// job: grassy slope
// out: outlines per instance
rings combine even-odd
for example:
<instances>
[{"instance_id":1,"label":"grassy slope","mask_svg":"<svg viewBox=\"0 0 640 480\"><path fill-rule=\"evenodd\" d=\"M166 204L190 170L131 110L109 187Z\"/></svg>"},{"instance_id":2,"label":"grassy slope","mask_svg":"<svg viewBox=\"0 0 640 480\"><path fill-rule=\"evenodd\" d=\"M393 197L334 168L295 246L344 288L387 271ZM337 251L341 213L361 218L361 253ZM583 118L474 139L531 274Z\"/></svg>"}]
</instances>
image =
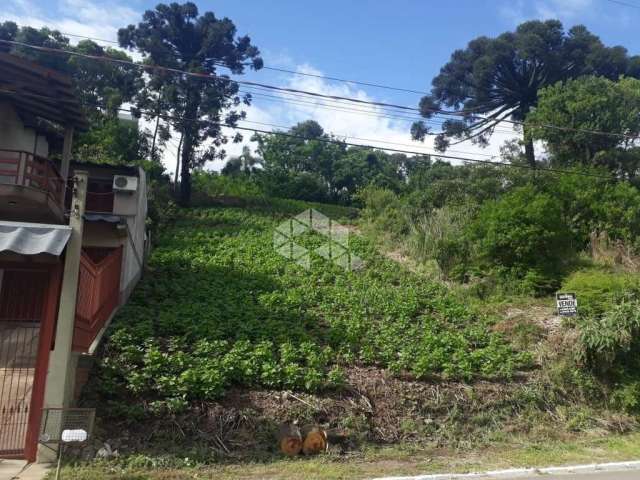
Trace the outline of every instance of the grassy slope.
<instances>
[{"instance_id":1,"label":"grassy slope","mask_svg":"<svg viewBox=\"0 0 640 480\"><path fill-rule=\"evenodd\" d=\"M232 384L313 391L342 384L341 367L357 364L379 365L397 372L409 372L416 378L442 377L468 380L476 376L506 378L527 361L490 329L487 320L471 312L440 285L428 282L380 255L364 240L355 238L352 247L367 262L362 270L349 272L315 255L308 271L276 253L272 240L275 227L304 204L281 202L277 207L185 209L160 235L150 263L151 269L114 325L105 360L105 395L126 390L145 402L154 401L158 407L182 408L190 401L221 397ZM309 248L320 246L321 239L312 235L299 238ZM351 212L330 206L326 214L341 218Z\"/></svg>"},{"instance_id":2,"label":"grassy slope","mask_svg":"<svg viewBox=\"0 0 640 480\"><path fill-rule=\"evenodd\" d=\"M96 401L106 430L130 429L131 436L153 437L142 457L92 468L68 470L69 478L97 478L106 472L131 472L131 478L240 478L244 475L277 478L321 478L360 478L382 474L469 469L627 458L640 454L632 447L634 437L604 436L603 421L592 410L563 402L536 379L501 382L529 362L527 356L515 352L530 342L517 342L514 350L486 319L470 310L442 287L384 257L363 239L356 239L352 248L366 261L366 269L349 273L317 257L308 271L279 256L272 247L273 229L282 221L310 206L302 202L278 201L268 206L240 208L213 207L180 211L176 219L161 231L148 273L111 329L99 377L95 378L92 403ZM272 437L276 420L320 421L318 415L338 408L341 414L327 419L331 427L352 428L365 442L356 444L360 451L347 462L342 453L311 461L275 461ZM188 424L178 422L211 416L200 402L240 417L250 415L253 431L267 447L268 455L249 453L251 446L230 442L239 449L222 463L244 462L210 471L183 469L145 474L146 466L173 466L219 459L211 444L200 438L201 448L183 448ZM320 392L315 395L298 394L305 402L322 407L314 410L290 398L283 402L277 390ZM355 212L333 206L314 206L346 224ZM350 394L354 388L367 394L375 406L372 418L358 406L362 397ZM369 445L380 440L398 442L397 449ZM308 247L318 246L318 237L300 238ZM275 463L246 465L247 457ZM398 373L401 379L386 377L382 370ZM167 423L176 425L177 433L167 434ZM407 374L428 382L404 381ZM131 440L125 454L137 452ZM275 397L278 405L263 407ZM391 437L377 434L386 428ZM460 461L461 450L470 456ZM492 381L476 382L478 376Z\"/></svg>"}]
</instances>

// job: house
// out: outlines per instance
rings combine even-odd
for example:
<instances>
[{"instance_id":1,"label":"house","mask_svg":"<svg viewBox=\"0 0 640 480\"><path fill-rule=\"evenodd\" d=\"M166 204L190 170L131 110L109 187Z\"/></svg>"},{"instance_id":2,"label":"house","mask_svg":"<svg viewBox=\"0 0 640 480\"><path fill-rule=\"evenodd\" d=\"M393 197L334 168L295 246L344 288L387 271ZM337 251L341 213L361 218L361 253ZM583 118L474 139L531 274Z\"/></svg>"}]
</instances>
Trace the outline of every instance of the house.
<instances>
[{"instance_id":1,"label":"house","mask_svg":"<svg viewBox=\"0 0 640 480\"><path fill-rule=\"evenodd\" d=\"M147 188L144 170L136 167L76 163L70 160L74 133L89 128L69 78L31 62L0 52L0 458L46 459L49 450L38 446L39 429L43 408L72 407L78 390L87 377L91 358L115 312L127 299L142 274L146 245ZM53 161L53 151L62 153L60 161Z\"/></svg>"}]
</instances>

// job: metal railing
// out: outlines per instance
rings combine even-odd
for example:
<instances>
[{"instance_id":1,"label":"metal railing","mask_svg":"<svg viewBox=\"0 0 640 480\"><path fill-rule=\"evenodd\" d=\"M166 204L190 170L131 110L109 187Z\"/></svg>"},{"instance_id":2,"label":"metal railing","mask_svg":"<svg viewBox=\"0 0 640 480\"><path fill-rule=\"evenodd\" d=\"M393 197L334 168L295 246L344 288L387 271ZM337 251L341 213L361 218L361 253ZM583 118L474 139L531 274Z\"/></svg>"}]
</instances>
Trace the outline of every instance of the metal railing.
<instances>
[{"instance_id":1,"label":"metal railing","mask_svg":"<svg viewBox=\"0 0 640 480\"><path fill-rule=\"evenodd\" d=\"M47 158L35 155L25 151L4 149L0 149L0 184L8 184L34 188L44 192L58 205L62 205L64 198L65 182L53 162Z\"/></svg>"}]
</instances>

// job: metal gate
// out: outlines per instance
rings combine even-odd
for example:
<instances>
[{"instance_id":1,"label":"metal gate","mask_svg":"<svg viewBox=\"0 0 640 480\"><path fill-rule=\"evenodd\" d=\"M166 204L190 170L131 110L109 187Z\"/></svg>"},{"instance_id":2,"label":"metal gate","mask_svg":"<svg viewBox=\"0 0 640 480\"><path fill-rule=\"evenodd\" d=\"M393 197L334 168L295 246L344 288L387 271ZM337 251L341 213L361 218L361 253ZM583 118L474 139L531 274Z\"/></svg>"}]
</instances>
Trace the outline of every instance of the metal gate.
<instances>
[{"instance_id":1,"label":"metal gate","mask_svg":"<svg viewBox=\"0 0 640 480\"><path fill-rule=\"evenodd\" d=\"M22 269L0 268L0 458L24 458L26 454L27 439L33 417L33 395L41 336L41 328L46 312L47 302L49 295L49 269Z\"/></svg>"}]
</instances>

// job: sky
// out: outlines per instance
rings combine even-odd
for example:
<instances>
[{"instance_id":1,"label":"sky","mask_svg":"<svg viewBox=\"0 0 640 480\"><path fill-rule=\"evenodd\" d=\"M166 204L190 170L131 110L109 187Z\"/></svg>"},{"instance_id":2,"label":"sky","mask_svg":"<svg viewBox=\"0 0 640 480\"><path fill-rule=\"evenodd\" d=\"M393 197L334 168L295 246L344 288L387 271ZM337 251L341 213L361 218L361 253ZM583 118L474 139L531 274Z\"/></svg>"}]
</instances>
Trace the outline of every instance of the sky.
<instances>
[{"instance_id":1,"label":"sky","mask_svg":"<svg viewBox=\"0 0 640 480\"><path fill-rule=\"evenodd\" d=\"M228 17L234 22L240 35L247 34L260 49L265 65L318 75L331 76L427 92L432 79L455 51L479 35L494 36L515 28L521 21L553 18L561 20L567 29L576 24L584 24L608 45L623 45L633 54L640 54L640 38L637 34L637 25L640 20L640 0L459 0L452 2L437 0L341 0L304 1L296 0L210 0L195 2L201 12L212 11L219 17ZM358 138L357 143L432 153L430 138L423 143L411 141L409 130L412 120L383 116L385 111L376 107L356 107L368 112L358 113L330 110L322 107L312 100L310 104L283 103L281 99L254 96L253 104L247 109L247 120L286 127L311 118L317 120L326 131L342 138ZM118 28L140 21L143 11L154 7L158 1L136 0L4 0L0 20L12 20L21 25L50 26L66 33L115 41ZM421 95L303 76L262 70L237 77L260 82L322 93L417 107ZM452 154L485 160L498 156L500 144L516 135L506 124L485 149L466 142L452 147ZM163 159L169 171L173 171L177 138L168 145ZM227 148L229 155L238 154L242 145L232 145ZM224 162L213 162L208 168L219 169ZM255 123L244 125L267 129L272 127Z\"/></svg>"}]
</instances>

